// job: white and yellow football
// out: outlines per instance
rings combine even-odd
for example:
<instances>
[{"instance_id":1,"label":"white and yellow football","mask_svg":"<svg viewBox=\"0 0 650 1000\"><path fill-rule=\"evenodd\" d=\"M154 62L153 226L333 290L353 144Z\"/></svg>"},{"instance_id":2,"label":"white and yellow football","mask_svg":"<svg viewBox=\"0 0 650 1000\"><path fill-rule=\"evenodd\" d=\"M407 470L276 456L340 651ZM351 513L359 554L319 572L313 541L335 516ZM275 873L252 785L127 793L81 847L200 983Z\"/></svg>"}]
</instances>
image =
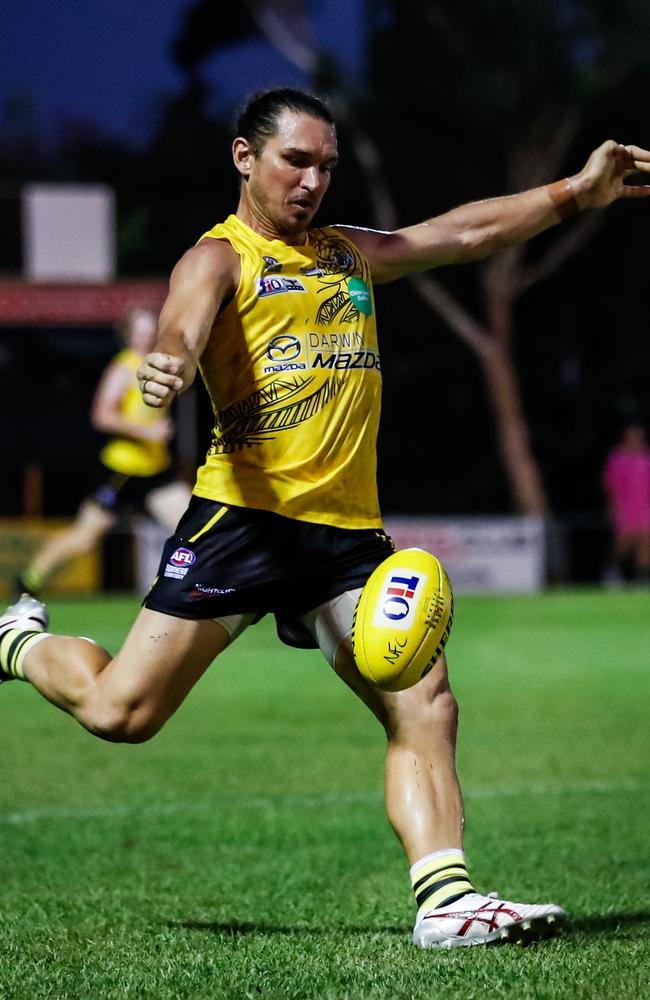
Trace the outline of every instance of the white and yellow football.
<instances>
[{"instance_id":1,"label":"white and yellow football","mask_svg":"<svg viewBox=\"0 0 650 1000\"><path fill-rule=\"evenodd\" d=\"M357 605L352 632L353 652L358 669L367 680L387 691L405 690L415 684L431 670L441 656L452 626L453 616L453 592L444 567L435 556L418 547L396 551L375 569L364 586Z\"/></svg>"}]
</instances>

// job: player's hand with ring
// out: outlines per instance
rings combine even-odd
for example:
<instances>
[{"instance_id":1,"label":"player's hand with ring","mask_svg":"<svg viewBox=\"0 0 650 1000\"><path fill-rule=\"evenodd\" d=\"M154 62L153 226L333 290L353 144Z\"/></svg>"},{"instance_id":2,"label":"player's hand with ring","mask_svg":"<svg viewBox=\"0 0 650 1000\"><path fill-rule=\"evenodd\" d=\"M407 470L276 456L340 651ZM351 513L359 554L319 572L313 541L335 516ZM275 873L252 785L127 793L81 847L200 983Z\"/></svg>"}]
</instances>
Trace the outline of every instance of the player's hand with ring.
<instances>
[{"instance_id":1,"label":"player's hand with ring","mask_svg":"<svg viewBox=\"0 0 650 1000\"><path fill-rule=\"evenodd\" d=\"M154 352L145 356L142 364L138 370L137 376L144 402L148 405L154 407L166 407L170 405L175 397L183 388L183 375L184 363L183 359L163 353Z\"/></svg>"}]
</instances>

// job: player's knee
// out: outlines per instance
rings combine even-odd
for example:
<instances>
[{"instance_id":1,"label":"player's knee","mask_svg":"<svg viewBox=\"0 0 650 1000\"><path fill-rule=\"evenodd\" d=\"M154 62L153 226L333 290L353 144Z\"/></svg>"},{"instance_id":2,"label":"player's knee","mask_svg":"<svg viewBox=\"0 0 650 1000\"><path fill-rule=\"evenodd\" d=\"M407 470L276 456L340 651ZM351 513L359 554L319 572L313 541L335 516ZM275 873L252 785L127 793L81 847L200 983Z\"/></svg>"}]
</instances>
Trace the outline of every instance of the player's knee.
<instances>
[{"instance_id":1,"label":"player's knee","mask_svg":"<svg viewBox=\"0 0 650 1000\"><path fill-rule=\"evenodd\" d=\"M438 684L432 684L428 678L398 697L391 707L387 728L390 736L399 738L406 731L415 731L422 733L434 730L438 732L443 731L451 736L455 735L458 725L459 708L457 701L446 680Z\"/></svg>"},{"instance_id":2,"label":"player's knee","mask_svg":"<svg viewBox=\"0 0 650 1000\"><path fill-rule=\"evenodd\" d=\"M451 690L448 688L435 695L431 702L430 711L435 722L447 729L451 729L455 732L458 726L459 708L458 703Z\"/></svg>"},{"instance_id":3,"label":"player's knee","mask_svg":"<svg viewBox=\"0 0 650 1000\"><path fill-rule=\"evenodd\" d=\"M427 686L423 684L424 690L421 701L420 710L424 720L447 730L451 729L455 731L457 727L459 711L458 703L445 678L444 682L427 690Z\"/></svg>"},{"instance_id":4,"label":"player's knee","mask_svg":"<svg viewBox=\"0 0 650 1000\"><path fill-rule=\"evenodd\" d=\"M108 742L119 743L139 744L149 741L160 729L162 724L153 713L141 707L114 704L92 706L87 711L83 720L85 727L95 736Z\"/></svg>"}]
</instances>

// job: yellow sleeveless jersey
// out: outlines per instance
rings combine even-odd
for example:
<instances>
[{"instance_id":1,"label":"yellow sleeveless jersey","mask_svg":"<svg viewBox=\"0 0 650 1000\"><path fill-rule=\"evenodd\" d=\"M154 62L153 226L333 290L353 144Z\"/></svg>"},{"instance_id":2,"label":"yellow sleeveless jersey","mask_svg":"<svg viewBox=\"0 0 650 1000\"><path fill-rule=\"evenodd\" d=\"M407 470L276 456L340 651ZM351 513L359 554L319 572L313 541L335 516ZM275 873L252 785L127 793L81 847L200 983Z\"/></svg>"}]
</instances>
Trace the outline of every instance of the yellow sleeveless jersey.
<instances>
[{"instance_id":1,"label":"yellow sleeveless jersey","mask_svg":"<svg viewBox=\"0 0 650 1000\"><path fill-rule=\"evenodd\" d=\"M100 453L100 461L110 470L127 476L146 477L155 475L165 470L170 462L169 452L165 444L161 442L116 437L109 440ZM142 427L160 419L160 411L148 406L143 402L136 378L136 373L142 361L140 355L127 348L119 353L112 363L127 367L133 374L132 387L127 390L120 404L120 412L123 417Z\"/></svg>"},{"instance_id":2,"label":"yellow sleeveless jersey","mask_svg":"<svg viewBox=\"0 0 650 1000\"><path fill-rule=\"evenodd\" d=\"M233 505L268 510L300 520L351 528L381 527L376 481L376 438L380 411L381 377L369 264L356 247L336 228L311 229L305 246L294 247L258 235L233 214L216 226L204 236L228 241L241 259L241 278L234 298L218 316L199 365L212 402L216 424L205 464L199 469L194 494Z\"/></svg>"}]
</instances>

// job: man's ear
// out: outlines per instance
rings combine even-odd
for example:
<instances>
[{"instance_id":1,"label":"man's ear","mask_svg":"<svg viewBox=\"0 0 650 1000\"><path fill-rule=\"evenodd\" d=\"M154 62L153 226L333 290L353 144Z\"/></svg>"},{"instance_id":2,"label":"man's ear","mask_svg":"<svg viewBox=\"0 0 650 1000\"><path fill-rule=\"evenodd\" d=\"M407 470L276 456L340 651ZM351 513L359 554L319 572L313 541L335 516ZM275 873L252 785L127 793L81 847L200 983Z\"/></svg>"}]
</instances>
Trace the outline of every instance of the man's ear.
<instances>
[{"instance_id":1,"label":"man's ear","mask_svg":"<svg viewBox=\"0 0 650 1000\"><path fill-rule=\"evenodd\" d=\"M254 152L249 142L242 137L238 137L233 140L232 149L233 162L236 168L244 180L247 180L250 174L254 157Z\"/></svg>"}]
</instances>

